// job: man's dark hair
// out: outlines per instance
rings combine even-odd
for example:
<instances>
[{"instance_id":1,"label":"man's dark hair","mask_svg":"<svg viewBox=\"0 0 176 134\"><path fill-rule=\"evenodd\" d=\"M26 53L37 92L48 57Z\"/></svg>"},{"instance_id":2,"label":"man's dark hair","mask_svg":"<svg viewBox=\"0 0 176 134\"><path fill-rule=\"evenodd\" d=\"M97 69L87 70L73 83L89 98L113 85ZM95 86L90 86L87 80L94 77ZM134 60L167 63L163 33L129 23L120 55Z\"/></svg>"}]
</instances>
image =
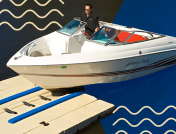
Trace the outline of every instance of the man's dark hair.
<instances>
[{"instance_id":1,"label":"man's dark hair","mask_svg":"<svg viewBox=\"0 0 176 134\"><path fill-rule=\"evenodd\" d=\"M91 3L88 3L84 6L89 6L91 10L92 8L93 7Z\"/></svg>"}]
</instances>

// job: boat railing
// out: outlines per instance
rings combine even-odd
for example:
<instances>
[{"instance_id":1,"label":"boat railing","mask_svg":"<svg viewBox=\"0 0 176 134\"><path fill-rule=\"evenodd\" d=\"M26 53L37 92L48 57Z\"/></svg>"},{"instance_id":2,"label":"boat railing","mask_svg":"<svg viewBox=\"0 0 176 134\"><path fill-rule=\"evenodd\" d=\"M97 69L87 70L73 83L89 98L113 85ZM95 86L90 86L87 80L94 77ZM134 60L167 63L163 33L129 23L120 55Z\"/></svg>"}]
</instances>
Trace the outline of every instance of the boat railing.
<instances>
[{"instance_id":1,"label":"boat railing","mask_svg":"<svg viewBox=\"0 0 176 134\"><path fill-rule=\"evenodd\" d=\"M34 47L35 46L37 45L33 42L32 42L30 43L24 48L19 52L23 55L24 55L28 56L30 49Z\"/></svg>"},{"instance_id":2,"label":"boat railing","mask_svg":"<svg viewBox=\"0 0 176 134\"><path fill-rule=\"evenodd\" d=\"M27 43L29 44L25 46L20 52L23 56L24 55L29 56L29 51L35 46L37 45L35 44L40 44L46 41L46 38L45 38L41 37L43 38L39 38L29 43Z\"/></svg>"},{"instance_id":3,"label":"boat railing","mask_svg":"<svg viewBox=\"0 0 176 134\"><path fill-rule=\"evenodd\" d=\"M25 46L20 52L22 55L27 55L25 54L28 49L29 48L32 43L33 45L33 42L29 42L31 43L27 43L29 44Z\"/></svg>"}]
</instances>

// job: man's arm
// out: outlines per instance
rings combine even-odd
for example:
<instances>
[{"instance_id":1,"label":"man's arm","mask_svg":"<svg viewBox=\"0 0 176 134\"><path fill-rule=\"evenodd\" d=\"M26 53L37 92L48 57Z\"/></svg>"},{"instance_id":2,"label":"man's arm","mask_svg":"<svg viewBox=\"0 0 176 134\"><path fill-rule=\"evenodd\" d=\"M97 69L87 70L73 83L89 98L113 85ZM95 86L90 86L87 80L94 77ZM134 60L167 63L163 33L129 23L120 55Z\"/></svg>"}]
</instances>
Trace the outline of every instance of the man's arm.
<instances>
[{"instance_id":1,"label":"man's arm","mask_svg":"<svg viewBox=\"0 0 176 134\"><path fill-rule=\"evenodd\" d=\"M77 29L79 29L81 27L82 23L81 21ZM80 19L82 21L84 20L82 18L83 14L82 12Z\"/></svg>"},{"instance_id":2,"label":"man's arm","mask_svg":"<svg viewBox=\"0 0 176 134\"><path fill-rule=\"evenodd\" d=\"M99 28L99 20L97 15L96 22L97 22L95 32L97 32Z\"/></svg>"}]
</instances>

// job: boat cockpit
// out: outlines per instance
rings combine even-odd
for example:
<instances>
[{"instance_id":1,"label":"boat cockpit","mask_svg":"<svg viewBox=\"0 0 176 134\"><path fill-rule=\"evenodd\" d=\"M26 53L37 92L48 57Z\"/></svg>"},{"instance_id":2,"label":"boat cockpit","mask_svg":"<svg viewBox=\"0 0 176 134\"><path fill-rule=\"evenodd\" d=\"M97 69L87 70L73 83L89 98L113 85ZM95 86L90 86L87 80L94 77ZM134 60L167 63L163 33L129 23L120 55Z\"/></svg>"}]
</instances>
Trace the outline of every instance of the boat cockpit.
<instances>
[{"instance_id":1,"label":"boat cockpit","mask_svg":"<svg viewBox=\"0 0 176 134\"><path fill-rule=\"evenodd\" d=\"M135 29L127 28L116 28L105 26L104 26L98 30L94 35L89 38L89 40L102 45L106 46L110 45L112 46L125 45L130 43L134 43L144 41L158 38L163 37L164 37L163 35L155 34L150 32L144 31L141 30L141 31Z\"/></svg>"},{"instance_id":2,"label":"boat cockpit","mask_svg":"<svg viewBox=\"0 0 176 134\"><path fill-rule=\"evenodd\" d=\"M21 50L21 54L28 56L34 57L45 56L57 55L75 53L79 53L83 44L86 40L88 38L87 35L84 34L85 28L86 23L75 18L76 19L74 19L63 27L56 31L44 36L37 39L29 43Z\"/></svg>"},{"instance_id":3,"label":"boat cockpit","mask_svg":"<svg viewBox=\"0 0 176 134\"><path fill-rule=\"evenodd\" d=\"M35 40L27 44L20 52L21 54L32 57L48 56L55 55L59 55L77 53L81 53L86 52L82 49L84 45L85 44L87 44L84 42L92 42L96 44L103 45L104 47L111 46L117 46L144 41L159 38L164 36L162 35L153 33L133 28L129 28L122 26L110 23L102 22L100 22L100 29L90 37L87 37L86 33L83 32L85 32L85 28L86 22L80 21L79 19L75 18L65 26L58 30L49 34Z\"/></svg>"}]
</instances>

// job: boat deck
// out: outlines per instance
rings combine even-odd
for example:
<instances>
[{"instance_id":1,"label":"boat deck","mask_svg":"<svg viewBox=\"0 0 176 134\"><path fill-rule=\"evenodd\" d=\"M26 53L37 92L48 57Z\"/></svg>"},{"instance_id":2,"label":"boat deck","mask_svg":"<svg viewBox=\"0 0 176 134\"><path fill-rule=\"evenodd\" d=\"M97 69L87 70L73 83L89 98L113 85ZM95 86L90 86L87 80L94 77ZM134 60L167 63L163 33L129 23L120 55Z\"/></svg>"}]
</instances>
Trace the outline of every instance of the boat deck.
<instances>
[{"instance_id":1,"label":"boat deck","mask_svg":"<svg viewBox=\"0 0 176 134\"><path fill-rule=\"evenodd\" d=\"M32 83L21 76L16 76L18 77L11 78L0 82L0 125L0 134L40 134L38 133L46 134L50 133L51 134L70 134L75 133L95 121L100 117L104 117L106 114L111 113L114 109L114 105L103 101L96 98L92 96L86 94L82 92L79 92L64 94L60 92L54 93L48 90L38 87Z\"/></svg>"}]
</instances>

